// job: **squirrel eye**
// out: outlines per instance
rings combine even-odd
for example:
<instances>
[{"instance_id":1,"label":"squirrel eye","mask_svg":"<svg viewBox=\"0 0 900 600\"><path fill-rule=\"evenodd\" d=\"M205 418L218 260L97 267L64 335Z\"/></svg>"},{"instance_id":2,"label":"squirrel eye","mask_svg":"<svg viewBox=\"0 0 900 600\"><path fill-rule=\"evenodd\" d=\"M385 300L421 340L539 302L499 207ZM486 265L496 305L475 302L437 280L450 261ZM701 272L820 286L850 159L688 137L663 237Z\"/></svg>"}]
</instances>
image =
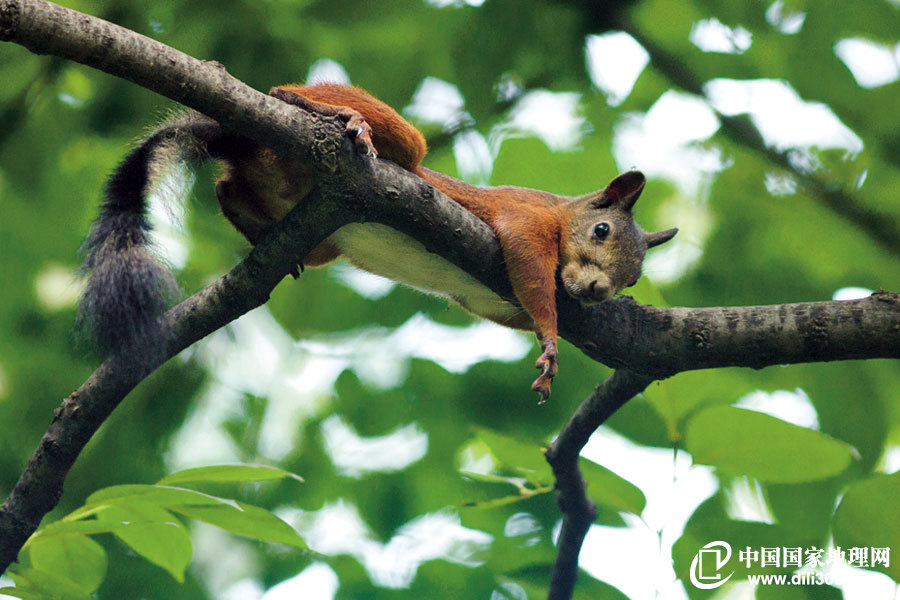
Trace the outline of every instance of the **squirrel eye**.
<instances>
[{"instance_id":1,"label":"squirrel eye","mask_svg":"<svg viewBox=\"0 0 900 600\"><path fill-rule=\"evenodd\" d=\"M592 236L596 241L601 242L605 240L608 236L610 231L610 227L608 223L602 222L595 225L593 229Z\"/></svg>"}]
</instances>

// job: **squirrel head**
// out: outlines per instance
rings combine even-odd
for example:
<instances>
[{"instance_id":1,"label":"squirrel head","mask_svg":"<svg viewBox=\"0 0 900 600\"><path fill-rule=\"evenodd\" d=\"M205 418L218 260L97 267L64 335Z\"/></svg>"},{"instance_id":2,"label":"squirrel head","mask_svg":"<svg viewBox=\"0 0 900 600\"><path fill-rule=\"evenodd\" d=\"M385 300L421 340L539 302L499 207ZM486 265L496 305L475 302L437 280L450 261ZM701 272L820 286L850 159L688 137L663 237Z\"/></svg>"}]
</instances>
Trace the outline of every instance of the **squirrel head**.
<instances>
[{"instance_id":1,"label":"squirrel head","mask_svg":"<svg viewBox=\"0 0 900 600\"><path fill-rule=\"evenodd\" d=\"M634 285L640 277L643 260L646 250L672 239L678 230L670 229L653 233L645 233L635 221L632 210L646 182L644 175L636 170L616 176L604 189L575 199L570 206L572 217L568 235L563 236L560 246L561 279L568 294L584 303L599 303L607 300L623 289Z\"/></svg>"}]
</instances>

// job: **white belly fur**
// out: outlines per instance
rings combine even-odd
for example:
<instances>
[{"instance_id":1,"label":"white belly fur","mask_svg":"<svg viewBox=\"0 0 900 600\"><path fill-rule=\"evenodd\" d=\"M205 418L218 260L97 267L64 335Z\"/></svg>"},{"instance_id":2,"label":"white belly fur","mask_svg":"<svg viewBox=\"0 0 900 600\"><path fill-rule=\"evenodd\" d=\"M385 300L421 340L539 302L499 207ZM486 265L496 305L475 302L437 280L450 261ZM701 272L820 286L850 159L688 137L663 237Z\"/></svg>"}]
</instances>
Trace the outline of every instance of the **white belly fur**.
<instances>
[{"instance_id":1,"label":"white belly fur","mask_svg":"<svg viewBox=\"0 0 900 600\"><path fill-rule=\"evenodd\" d=\"M425 292L449 298L475 314L501 323L523 310L504 300L467 273L438 255L427 251L421 243L387 226L373 223L346 225L335 232L329 238L355 266Z\"/></svg>"}]
</instances>

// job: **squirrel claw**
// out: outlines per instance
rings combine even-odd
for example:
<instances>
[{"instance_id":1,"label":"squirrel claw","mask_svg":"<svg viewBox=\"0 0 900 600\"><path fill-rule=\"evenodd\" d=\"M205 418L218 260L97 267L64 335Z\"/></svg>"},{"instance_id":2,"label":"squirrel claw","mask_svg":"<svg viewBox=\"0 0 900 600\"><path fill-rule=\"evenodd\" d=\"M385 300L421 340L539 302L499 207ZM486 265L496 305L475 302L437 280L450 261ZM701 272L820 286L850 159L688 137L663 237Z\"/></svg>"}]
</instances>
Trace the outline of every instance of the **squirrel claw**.
<instances>
[{"instance_id":1,"label":"squirrel claw","mask_svg":"<svg viewBox=\"0 0 900 600\"><path fill-rule=\"evenodd\" d=\"M362 116L357 114L349 117L346 126L346 131L354 141L357 150L361 155L373 158L377 157L377 153L371 139L372 130L368 123L364 120Z\"/></svg>"},{"instance_id":2,"label":"squirrel claw","mask_svg":"<svg viewBox=\"0 0 900 600\"><path fill-rule=\"evenodd\" d=\"M543 375L541 375L532 383L531 389L539 393L539 399L538 404L542 404L546 402L550 395L551 379L547 378Z\"/></svg>"},{"instance_id":3,"label":"squirrel claw","mask_svg":"<svg viewBox=\"0 0 900 600\"><path fill-rule=\"evenodd\" d=\"M551 385L553 379L556 375L558 371L558 354L555 345L546 348L535 364L536 368L541 369L541 374L532 384L532 390L538 392L540 396L539 404L543 404L549 398Z\"/></svg>"},{"instance_id":4,"label":"squirrel claw","mask_svg":"<svg viewBox=\"0 0 900 600\"><path fill-rule=\"evenodd\" d=\"M371 137L372 129L359 112L351 108L342 106L335 106L311 100L302 95L284 88L274 87L269 94L287 103L311 112L315 112L323 115L338 117L345 123L345 131L352 139L359 153L372 158L377 156Z\"/></svg>"}]
</instances>

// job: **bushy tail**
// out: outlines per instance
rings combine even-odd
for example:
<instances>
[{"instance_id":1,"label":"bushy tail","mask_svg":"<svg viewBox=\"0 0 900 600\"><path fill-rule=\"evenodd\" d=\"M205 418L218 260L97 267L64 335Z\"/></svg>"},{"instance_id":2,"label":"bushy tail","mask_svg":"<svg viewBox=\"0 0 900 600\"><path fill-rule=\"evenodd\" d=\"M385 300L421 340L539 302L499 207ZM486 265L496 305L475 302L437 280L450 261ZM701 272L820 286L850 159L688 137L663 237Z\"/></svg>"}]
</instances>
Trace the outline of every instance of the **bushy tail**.
<instances>
[{"instance_id":1,"label":"bushy tail","mask_svg":"<svg viewBox=\"0 0 900 600\"><path fill-rule=\"evenodd\" d=\"M175 280L167 267L152 249L147 196L160 176L176 162L197 163L209 157L208 144L216 144L223 134L220 126L214 121L195 113L188 113L167 121L128 154L107 182L104 201L82 248L86 256L81 270L90 275L80 304L77 321L77 330L95 349L105 354L127 352L145 356L165 351L165 340L161 318L169 302L177 292Z\"/></svg>"}]
</instances>

